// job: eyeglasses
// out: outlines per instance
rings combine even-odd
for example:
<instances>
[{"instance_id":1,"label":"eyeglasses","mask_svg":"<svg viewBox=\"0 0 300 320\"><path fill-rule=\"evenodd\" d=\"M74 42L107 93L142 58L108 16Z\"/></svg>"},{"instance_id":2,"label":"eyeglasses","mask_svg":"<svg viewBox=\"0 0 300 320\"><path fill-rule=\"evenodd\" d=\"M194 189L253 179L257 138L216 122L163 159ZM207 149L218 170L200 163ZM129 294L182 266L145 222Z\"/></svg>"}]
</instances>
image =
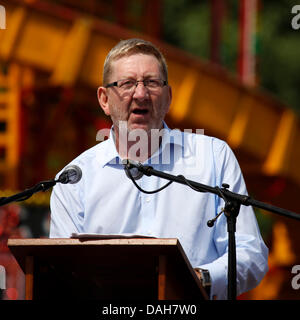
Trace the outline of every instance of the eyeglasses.
<instances>
[{"instance_id":1,"label":"eyeglasses","mask_svg":"<svg viewBox=\"0 0 300 320\"><path fill-rule=\"evenodd\" d=\"M119 80L111 83L105 86L107 88L112 87L116 87L120 89L121 91L126 92L133 92L140 82L142 82L145 87L149 90L151 91L155 91L167 85L167 81L166 80L158 79L149 79L139 80L129 79L125 79L123 80Z\"/></svg>"}]
</instances>

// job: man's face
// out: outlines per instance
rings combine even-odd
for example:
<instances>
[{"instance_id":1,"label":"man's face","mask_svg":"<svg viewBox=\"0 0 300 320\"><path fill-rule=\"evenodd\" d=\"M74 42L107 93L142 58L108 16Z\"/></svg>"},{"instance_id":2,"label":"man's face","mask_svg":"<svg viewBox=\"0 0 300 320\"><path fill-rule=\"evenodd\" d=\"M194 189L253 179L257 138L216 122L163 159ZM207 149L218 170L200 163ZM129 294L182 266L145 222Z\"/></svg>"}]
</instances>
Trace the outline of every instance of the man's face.
<instances>
[{"instance_id":1,"label":"man's face","mask_svg":"<svg viewBox=\"0 0 300 320\"><path fill-rule=\"evenodd\" d=\"M106 115L110 116L115 126L119 128L119 121L127 121L127 127L129 131L136 129L144 129L149 133L151 129L161 129L163 125L162 122L169 108L171 101L171 88L167 85L159 88L153 91L144 86L140 81L135 89L131 92L122 92L119 87L98 88L98 95L100 104ZM165 80L162 75L158 61L153 55L139 54L135 54L130 56L121 58L112 62L112 73L109 82L125 79L141 80L148 79L160 79Z\"/></svg>"}]
</instances>

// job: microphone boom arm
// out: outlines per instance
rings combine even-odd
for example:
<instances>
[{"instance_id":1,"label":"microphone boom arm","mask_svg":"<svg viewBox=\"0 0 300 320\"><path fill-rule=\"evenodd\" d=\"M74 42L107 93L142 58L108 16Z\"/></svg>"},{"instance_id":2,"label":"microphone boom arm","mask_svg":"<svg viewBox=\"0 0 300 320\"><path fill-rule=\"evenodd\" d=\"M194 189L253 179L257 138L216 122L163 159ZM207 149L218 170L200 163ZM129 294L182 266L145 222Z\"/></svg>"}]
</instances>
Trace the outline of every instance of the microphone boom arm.
<instances>
[{"instance_id":1,"label":"microphone boom arm","mask_svg":"<svg viewBox=\"0 0 300 320\"><path fill-rule=\"evenodd\" d=\"M46 192L44 191L46 191L55 185L58 181L59 180L46 180L48 181L43 181L30 188L23 191L14 195L7 197L1 197L0 200L0 206L2 206L10 203L16 201L22 201L26 200L32 196L34 194L40 191Z\"/></svg>"},{"instance_id":2,"label":"microphone boom arm","mask_svg":"<svg viewBox=\"0 0 300 320\"><path fill-rule=\"evenodd\" d=\"M296 220L300 220L300 214L295 213L275 206L258 201L247 195L243 195L228 191L229 185L225 183L222 184L222 188L217 187L213 187L189 180L181 175L176 176L159 171L150 166L145 166L139 163L137 164L127 159L127 164L125 164L125 170L134 167L147 176L155 176L189 186L191 188L199 192L209 192L217 195L223 199L225 203L224 209L213 219L207 222L208 227L212 227L217 218L224 212L227 219L228 245L228 274L227 297L230 300L235 300L237 295L237 283L236 276L237 272L236 267L236 243L235 239L236 225L236 219L239 213L240 207L241 205L257 207L286 217L292 218Z\"/></svg>"},{"instance_id":3,"label":"microphone boom arm","mask_svg":"<svg viewBox=\"0 0 300 320\"><path fill-rule=\"evenodd\" d=\"M298 220L300 220L300 214L283 209L270 204L265 203L254 199L247 195L243 195L226 190L230 186L223 184L223 188L213 187L190 180L187 179L182 176L176 176L160 171L154 169L150 166L139 164L141 163L135 164L134 162L128 161L127 166L130 166L130 168L135 167L144 174L148 176L155 176L172 181L189 186L192 186L200 192L209 192L217 195L223 198L220 194L220 188L222 193L227 200L236 201L241 204L247 206L251 206L266 210L280 215Z\"/></svg>"},{"instance_id":4,"label":"microphone boom arm","mask_svg":"<svg viewBox=\"0 0 300 320\"><path fill-rule=\"evenodd\" d=\"M26 200L32 196L34 194L40 191L44 192L51 188L58 182L64 184L68 184L68 183L72 184L76 183L80 180L82 176L82 172L80 168L75 165L71 165L65 168L65 169L60 175L57 180L54 179L40 182L31 188L27 189L26 190L16 194L9 197L4 197L0 198L0 206L16 201L22 201Z\"/></svg>"}]
</instances>

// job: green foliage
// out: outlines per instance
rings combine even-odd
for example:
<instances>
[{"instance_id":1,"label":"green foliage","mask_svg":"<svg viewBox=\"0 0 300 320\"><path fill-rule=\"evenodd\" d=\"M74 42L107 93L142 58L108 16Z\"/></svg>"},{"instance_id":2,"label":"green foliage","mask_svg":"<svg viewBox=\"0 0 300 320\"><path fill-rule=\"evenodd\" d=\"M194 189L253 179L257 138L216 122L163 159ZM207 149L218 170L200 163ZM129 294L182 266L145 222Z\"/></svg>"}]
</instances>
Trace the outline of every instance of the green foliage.
<instances>
[{"instance_id":1,"label":"green foliage","mask_svg":"<svg viewBox=\"0 0 300 320\"><path fill-rule=\"evenodd\" d=\"M297 4L297 1L285 0L278 1L266 0L260 0L258 18L258 26L257 33L253 35L257 61L257 73L259 85L271 93L284 103L300 113L300 90L298 90L300 84L299 65L298 60L300 56L300 30L292 30L291 21L294 15L291 12L293 5ZM164 0L164 15L163 19L164 33L164 40L189 52L204 59L209 59L210 53L210 26L211 22L210 1L182 0ZM237 72L238 47L239 35L239 1L233 0L224 0L227 6L223 23L221 50L221 63L233 73Z\"/></svg>"},{"instance_id":2,"label":"green foliage","mask_svg":"<svg viewBox=\"0 0 300 320\"><path fill-rule=\"evenodd\" d=\"M259 63L258 70L260 78L260 85L266 88L279 97L285 103L300 113L300 93L298 89L300 84L299 65L298 60L300 56L300 30L296 31L291 26L291 20L293 16L291 12L292 7L295 1L283 0L279 2L265 1L261 14L261 28L260 32L261 42L261 51L259 54Z\"/></svg>"},{"instance_id":3,"label":"green foliage","mask_svg":"<svg viewBox=\"0 0 300 320\"><path fill-rule=\"evenodd\" d=\"M183 49L193 54L207 59L209 55L209 42L210 20L210 13L207 7L207 3L205 1L181 0L165 0L164 3L163 31L165 40L170 43Z\"/></svg>"}]
</instances>

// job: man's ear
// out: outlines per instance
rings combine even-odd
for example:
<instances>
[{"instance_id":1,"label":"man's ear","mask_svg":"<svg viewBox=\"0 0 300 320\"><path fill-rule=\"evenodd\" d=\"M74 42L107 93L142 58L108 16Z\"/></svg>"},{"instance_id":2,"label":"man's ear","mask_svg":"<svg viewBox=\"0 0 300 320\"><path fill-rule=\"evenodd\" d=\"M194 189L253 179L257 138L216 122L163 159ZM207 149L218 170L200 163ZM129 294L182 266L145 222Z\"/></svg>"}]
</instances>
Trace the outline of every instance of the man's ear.
<instances>
[{"instance_id":1,"label":"man's ear","mask_svg":"<svg viewBox=\"0 0 300 320\"><path fill-rule=\"evenodd\" d=\"M98 87L97 92L98 101L105 114L108 116L110 115L110 113L108 101L108 97L106 92L106 88L104 87Z\"/></svg>"}]
</instances>

